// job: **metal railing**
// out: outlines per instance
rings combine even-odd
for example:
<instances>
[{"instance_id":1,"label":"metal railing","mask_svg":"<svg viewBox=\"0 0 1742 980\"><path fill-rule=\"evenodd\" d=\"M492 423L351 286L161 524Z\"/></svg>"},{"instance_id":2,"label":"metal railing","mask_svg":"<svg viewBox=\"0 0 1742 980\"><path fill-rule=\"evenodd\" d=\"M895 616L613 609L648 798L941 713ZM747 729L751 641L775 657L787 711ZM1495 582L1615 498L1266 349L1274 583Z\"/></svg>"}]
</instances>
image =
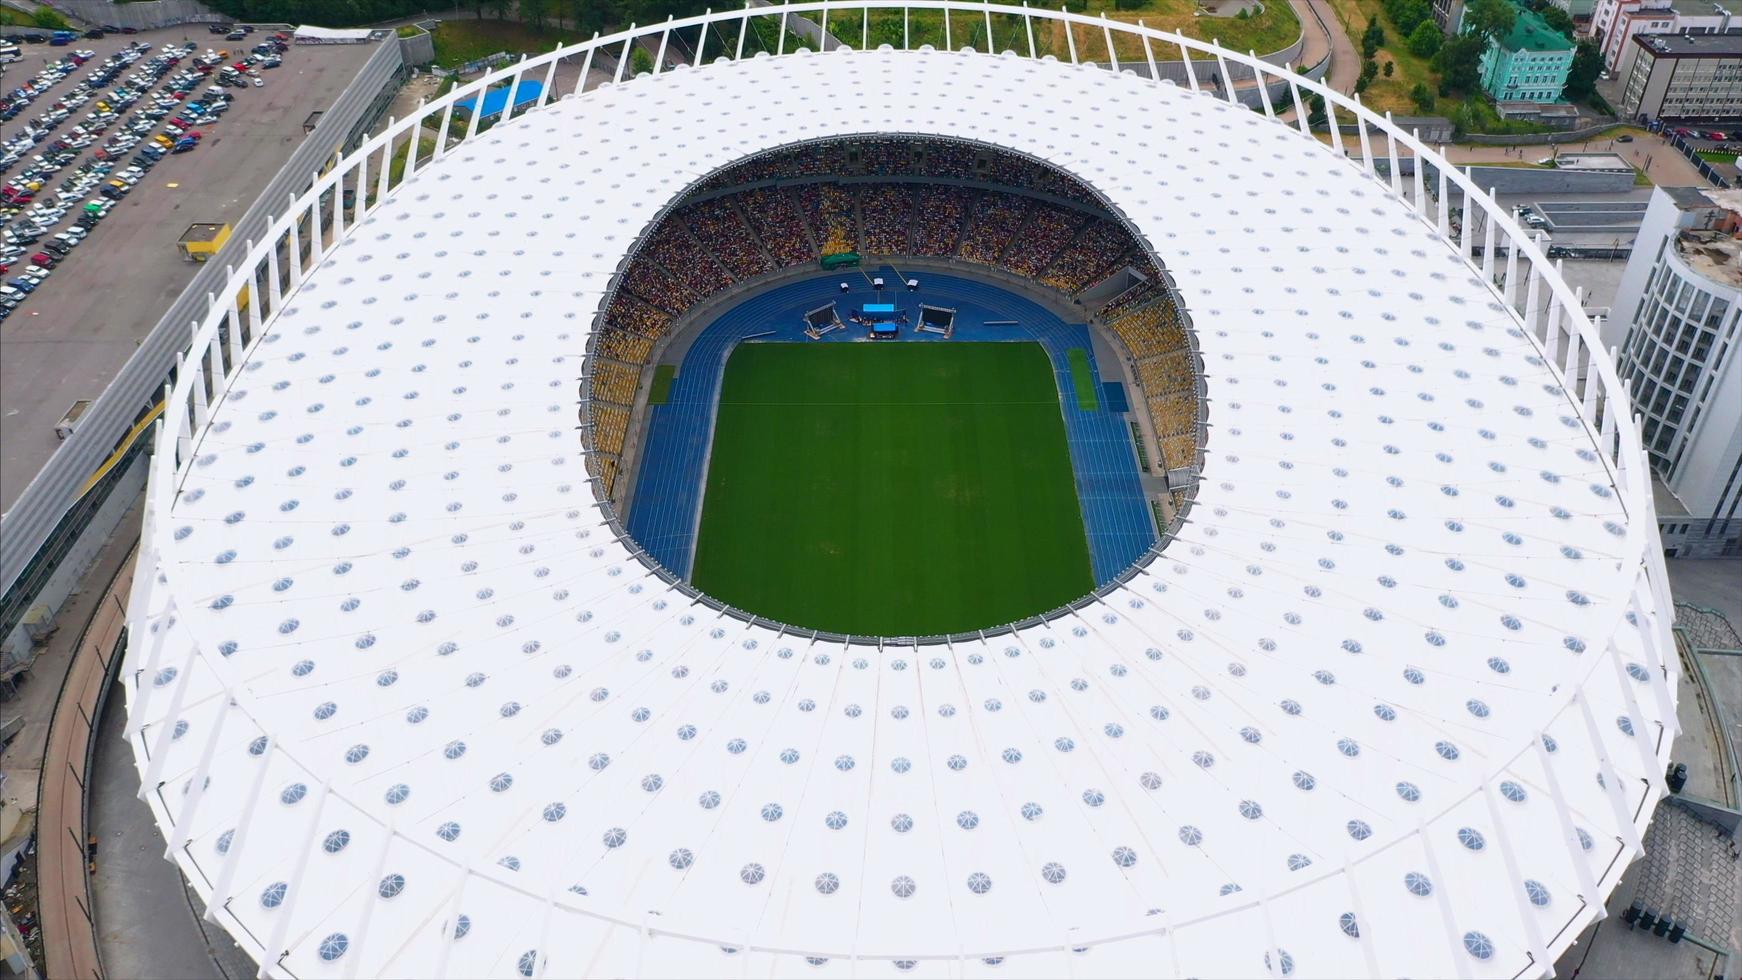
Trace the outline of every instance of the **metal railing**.
<instances>
[{"instance_id":1,"label":"metal railing","mask_svg":"<svg viewBox=\"0 0 1742 980\"><path fill-rule=\"evenodd\" d=\"M1087 69L1120 70L1115 36L1137 43L1152 72L1158 49L1191 66L1183 89L1191 96L1237 103L1235 85L1203 85L1198 66L1224 80L1249 72L1262 96L1256 112L1312 141L1305 104L1322 98L1333 151L1404 204L1483 280L1513 318L1512 335L1529 341L1563 387L1570 424L1586 429L1615 485L1627 523L1616 526L1615 569L1592 597L1590 634L1601 643L1545 701L1542 727L1558 720L1591 740L1614 822L1615 849L1595 870L1568 823L1562 824L1570 858L1588 901L1601 897L1640 850L1640 834L1663 790L1662 761L1677 730L1673 692L1681 669L1668 632L1668 589L1645 461L1626 386L1618 377L1581 300L1544 254L1542 238L1517 225L1508 209L1387 115L1283 67L1186 37L1084 14L944 0L839 0L727 11L637 27L533 57L468 83L389 126L322 175L254 240L212 294L168 389L147 496L142 560L157 574L139 576L128 631L135 640L125 681L134 688L127 732L147 770L143 793L158 783L172 725L143 731L167 696L174 715L181 687L140 683L174 658L199 659L231 690L229 714L256 715L254 698L209 641L195 611L180 623L195 645L168 653L170 627L182 613L173 591L180 580L169 515L180 486L196 461L213 404L235 379L267 323L340 242L402 183L478 133L478 118L456 115L456 103L541 75L544 90L529 108L506 105L497 126L548 104L559 60L581 60L577 94L586 88L595 55L611 56L616 72L607 85L624 84L631 46L645 37L665 47L676 30L738 27L737 46L715 56L745 57L744 40L754 17L784 22L791 15L891 10L957 17L976 19L1011 18L1024 30L1028 55L1037 56L1034 26L1066 23L1071 62ZM1624 779L1602 743L1585 689L1595 671L1614 672L1631 713L1641 718L1634 685L1625 681L1628 659L1644 660L1661 727L1637 725L1631 740L1640 757ZM745 945L742 937L692 935L491 877L495 887L524 894L529 901L632 931L641 943L670 938L767 953L849 957L851 950L799 950ZM1481 761L1481 775L1449 808L1493 791L1503 774L1522 763L1548 771L1549 793L1565 819L1565 799L1535 733ZM202 798L204 761L187 794L162 802L172 851L179 861L200 863L182 843ZM192 879L205 887L209 915L225 914L246 828L225 855ZM1555 933L1518 891L1518 912L1536 971L1546 970ZM1219 908L1081 942L1105 943L1168 932L1230 912ZM1068 946L1038 936L1030 949L954 950L947 958L1064 951ZM400 842L452 867L457 881L478 873L423 841L400 834ZM415 148L427 127L437 134L432 155L409 152L400 177L392 176L393 157L404 144ZM265 751L312 774L322 768L270 737ZM1480 233L1468 219L1453 233L1451 198L1487 216ZM1616 639L1636 617L1642 651L1623 652ZM1105 38L1104 51L1079 50L1078 28ZM1333 867L1301 877L1288 892L1347 871ZM1424 163L1405 178L1396 162L1404 154ZM1338 126L1347 120L1363 124L1359 135L1346 140ZM1571 903L1568 925L1586 915L1585 903ZM698 62L715 54L704 30ZM1453 957L1465 955L1447 924ZM988 48L949 56L999 56ZM1280 106L1269 95L1274 85L1287 93ZM1436 170L1435 187L1424 186L1428 169ZM736 616L702 594L692 597ZM256 298L245 307L238 300L245 290ZM358 189L349 205L341 189ZM1148 573L1134 567L1121 580Z\"/></svg>"}]
</instances>

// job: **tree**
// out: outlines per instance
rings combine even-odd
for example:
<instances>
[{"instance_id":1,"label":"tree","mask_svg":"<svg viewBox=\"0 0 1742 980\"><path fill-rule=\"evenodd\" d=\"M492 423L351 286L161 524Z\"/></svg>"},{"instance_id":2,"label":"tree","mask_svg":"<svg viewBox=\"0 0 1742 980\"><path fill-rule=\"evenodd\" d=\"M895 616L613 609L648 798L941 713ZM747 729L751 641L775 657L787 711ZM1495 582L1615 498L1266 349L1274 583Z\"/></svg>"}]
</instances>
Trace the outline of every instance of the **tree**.
<instances>
[{"instance_id":1,"label":"tree","mask_svg":"<svg viewBox=\"0 0 1742 980\"><path fill-rule=\"evenodd\" d=\"M1565 94L1569 99L1588 99L1595 94L1595 83L1603 68L1602 56L1595 43L1589 40L1580 41L1575 51L1565 86Z\"/></svg>"},{"instance_id":2,"label":"tree","mask_svg":"<svg viewBox=\"0 0 1742 980\"><path fill-rule=\"evenodd\" d=\"M1391 78L1394 73L1395 65L1394 61L1389 60L1383 64L1382 75L1386 78Z\"/></svg>"},{"instance_id":3,"label":"tree","mask_svg":"<svg viewBox=\"0 0 1742 980\"><path fill-rule=\"evenodd\" d=\"M1417 110L1424 113L1432 111L1436 102L1435 97L1424 83L1417 83L1410 92L1410 96Z\"/></svg>"},{"instance_id":4,"label":"tree","mask_svg":"<svg viewBox=\"0 0 1742 980\"><path fill-rule=\"evenodd\" d=\"M631 58L632 75L638 76L644 73L650 73L653 69L653 59L643 47L637 46L632 49Z\"/></svg>"},{"instance_id":5,"label":"tree","mask_svg":"<svg viewBox=\"0 0 1742 980\"><path fill-rule=\"evenodd\" d=\"M1488 41L1494 38L1503 36L1512 30L1516 23L1517 9L1507 0L1470 0L1465 9L1462 24L1463 36L1479 38L1484 49Z\"/></svg>"},{"instance_id":6,"label":"tree","mask_svg":"<svg viewBox=\"0 0 1742 980\"><path fill-rule=\"evenodd\" d=\"M520 19L531 23L535 28L542 29L550 12L551 0L518 0L518 10Z\"/></svg>"},{"instance_id":7,"label":"tree","mask_svg":"<svg viewBox=\"0 0 1742 980\"><path fill-rule=\"evenodd\" d=\"M1421 22L1409 35L1407 41L1408 49L1418 57L1431 58L1439 51L1443 41L1443 36L1434 23L1430 21Z\"/></svg>"},{"instance_id":8,"label":"tree","mask_svg":"<svg viewBox=\"0 0 1742 980\"><path fill-rule=\"evenodd\" d=\"M1385 0L1385 9L1387 15L1398 29L1400 36L1410 36L1422 22L1431 22L1432 14L1427 0Z\"/></svg>"},{"instance_id":9,"label":"tree","mask_svg":"<svg viewBox=\"0 0 1742 980\"><path fill-rule=\"evenodd\" d=\"M1362 38L1363 57L1370 60L1384 42L1385 37L1383 28L1379 24L1376 17L1369 19Z\"/></svg>"},{"instance_id":10,"label":"tree","mask_svg":"<svg viewBox=\"0 0 1742 980\"><path fill-rule=\"evenodd\" d=\"M1575 30L1575 25L1569 13L1559 7L1552 4L1544 4L1538 11L1546 24L1552 29L1570 38Z\"/></svg>"},{"instance_id":11,"label":"tree","mask_svg":"<svg viewBox=\"0 0 1742 980\"><path fill-rule=\"evenodd\" d=\"M1359 77L1355 86L1355 93L1364 92L1378 74L1378 65L1372 58L1363 62Z\"/></svg>"},{"instance_id":12,"label":"tree","mask_svg":"<svg viewBox=\"0 0 1742 980\"><path fill-rule=\"evenodd\" d=\"M68 27L68 22L57 12L45 6L37 8L31 15L31 20L35 27L49 30L64 29Z\"/></svg>"},{"instance_id":13,"label":"tree","mask_svg":"<svg viewBox=\"0 0 1742 980\"><path fill-rule=\"evenodd\" d=\"M1487 46L1487 40L1477 34L1467 33L1444 39L1434 60L1434 66L1442 73L1441 95L1447 95L1454 91L1468 93L1476 91L1480 85L1480 60Z\"/></svg>"}]
</instances>

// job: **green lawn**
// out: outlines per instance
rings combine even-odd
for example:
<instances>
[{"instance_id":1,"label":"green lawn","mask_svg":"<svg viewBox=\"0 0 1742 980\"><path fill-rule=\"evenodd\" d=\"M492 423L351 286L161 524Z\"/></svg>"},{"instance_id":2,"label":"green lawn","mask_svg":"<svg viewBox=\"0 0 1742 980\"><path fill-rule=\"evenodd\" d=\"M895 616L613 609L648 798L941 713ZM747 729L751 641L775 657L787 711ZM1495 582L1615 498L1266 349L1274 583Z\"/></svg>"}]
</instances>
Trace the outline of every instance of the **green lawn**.
<instances>
[{"instance_id":1,"label":"green lawn","mask_svg":"<svg viewBox=\"0 0 1742 980\"><path fill-rule=\"evenodd\" d=\"M1082 596L1094 586L1052 366L1042 347L1032 343L760 344L740 345L726 366L710 460L693 577L695 586L734 606L790 624L853 634L925 635L977 629L1025 618Z\"/></svg>"},{"instance_id":2,"label":"green lawn","mask_svg":"<svg viewBox=\"0 0 1742 980\"><path fill-rule=\"evenodd\" d=\"M1091 369L1086 352L1080 348L1072 348L1066 353L1076 399L1079 408L1084 411L1096 411L1099 407L1099 398L1095 386Z\"/></svg>"},{"instance_id":3,"label":"green lawn","mask_svg":"<svg viewBox=\"0 0 1742 980\"><path fill-rule=\"evenodd\" d=\"M668 403L670 391L676 375L676 366L668 364L657 365L652 379L647 404L652 405L661 405Z\"/></svg>"},{"instance_id":4,"label":"green lawn","mask_svg":"<svg viewBox=\"0 0 1742 980\"><path fill-rule=\"evenodd\" d=\"M466 63L487 57L498 52L540 54L551 50L560 44L573 44L586 39L580 35L547 28L541 29L518 21L479 19L441 20L432 32L435 52L435 66L446 68L456 68Z\"/></svg>"}]
</instances>

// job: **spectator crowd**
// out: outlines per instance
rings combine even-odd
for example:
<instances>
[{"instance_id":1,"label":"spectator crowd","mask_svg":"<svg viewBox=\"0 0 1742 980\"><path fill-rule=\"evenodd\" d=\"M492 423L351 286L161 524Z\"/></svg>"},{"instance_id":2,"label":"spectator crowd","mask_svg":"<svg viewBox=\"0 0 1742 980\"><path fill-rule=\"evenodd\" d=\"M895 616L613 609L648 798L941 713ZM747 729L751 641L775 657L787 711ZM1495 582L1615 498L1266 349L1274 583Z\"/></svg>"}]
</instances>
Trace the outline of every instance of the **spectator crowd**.
<instances>
[{"instance_id":1,"label":"spectator crowd","mask_svg":"<svg viewBox=\"0 0 1742 980\"><path fill-rule=\"evenodd\" d=\"M824 256L839 254L948 257L994 267L1075 296L1129 268L1135 282L1100 307L1098 314L1130 351L1168 467L1189 465L1195 455L1199 415L1192 351L1172 291L1129 231L1109 215L1094 192L1070 175L1029 158L977 144L949 140L888 138L817 141L751 158L708 177L650 233L620 279L597 335L590 395L595 453L620 454L640 375L656 343L688 309L733 284L785 268L813 266Z\"/></svg>"}]
</instances>

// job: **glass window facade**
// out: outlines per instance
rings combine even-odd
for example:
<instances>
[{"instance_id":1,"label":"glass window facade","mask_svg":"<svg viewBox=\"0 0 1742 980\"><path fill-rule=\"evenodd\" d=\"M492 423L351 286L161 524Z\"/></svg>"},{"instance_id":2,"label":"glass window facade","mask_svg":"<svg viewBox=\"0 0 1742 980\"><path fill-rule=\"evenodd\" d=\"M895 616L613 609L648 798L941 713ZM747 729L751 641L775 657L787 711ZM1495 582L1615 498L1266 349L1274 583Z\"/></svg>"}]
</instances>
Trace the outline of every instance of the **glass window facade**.
<instances>
[{"instance_id":1,"label":"glass window facade","mask_svg":"<svg viewBox=\"0 0 1742 980\"><path fill-rule=\"evenodd\" d=\"M1681 463L1688 440L1700 418L1718 371L1736 334L1734 291L1724 290L1688 271L1675 257L1674 245L1666 243L1634 313L1634 325L1620 354L1620 374L1633 382L1635 409L1644 415L1643 439L1655 471L1668 481Z\"/></svg>"}]
</instances>

